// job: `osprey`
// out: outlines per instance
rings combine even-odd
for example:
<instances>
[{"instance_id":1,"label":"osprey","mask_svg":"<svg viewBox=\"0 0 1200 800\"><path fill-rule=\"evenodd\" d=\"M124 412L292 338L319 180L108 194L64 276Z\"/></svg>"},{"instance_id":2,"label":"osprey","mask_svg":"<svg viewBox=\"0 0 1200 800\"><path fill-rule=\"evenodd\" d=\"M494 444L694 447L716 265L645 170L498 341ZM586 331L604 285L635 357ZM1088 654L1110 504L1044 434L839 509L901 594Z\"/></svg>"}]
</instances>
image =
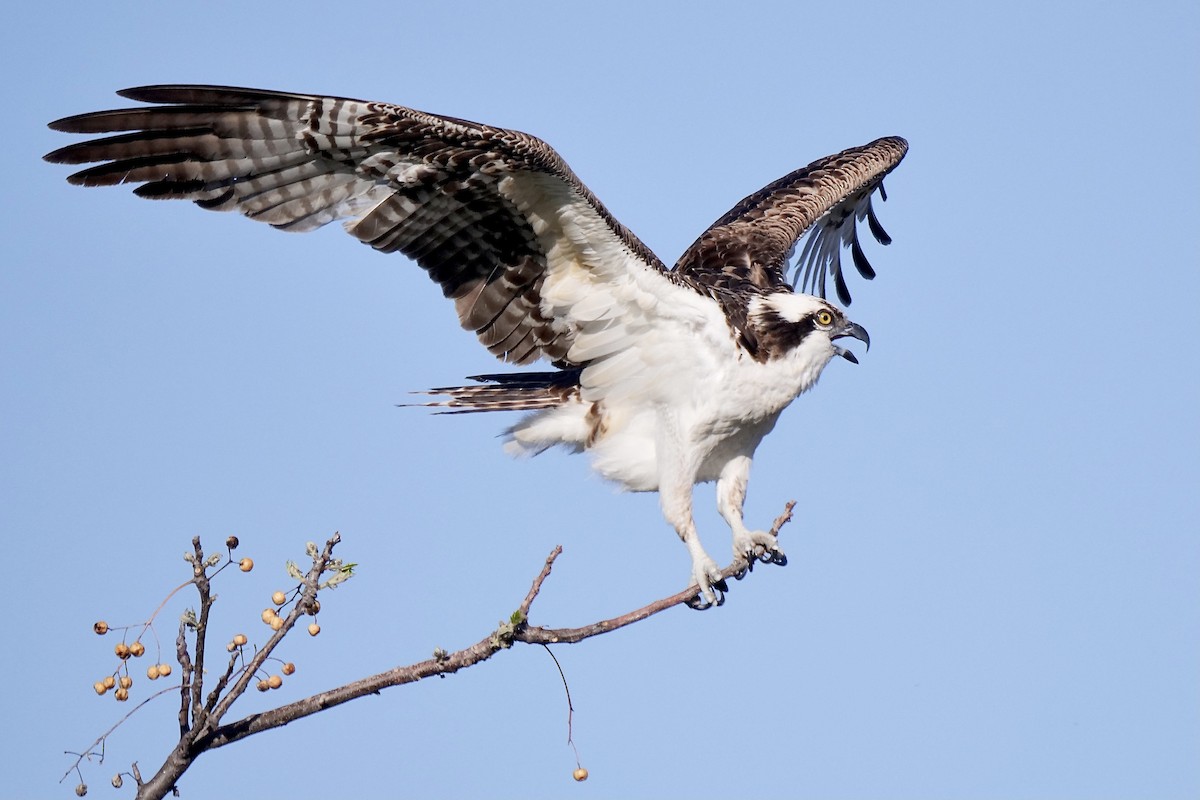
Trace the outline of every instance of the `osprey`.
<instances>
[{"instance_id":1,"label":"osprey","mask_svg":"<svg viewBox=\"0 0 1200 800\"><path fill-rule=\"evenodd\" d=\"M829 275L843 304L850 303L840 257L846 246L863 278L875 276L859 243L857 224L864 220L878 242L891 242L872 210L871 197L908 150L904 139L888 137L814 161L746 197L705 231L670 269L604 207L548 144L528 134L384 103L227 87L166 85L124 90L120 96L156 105L71 116L50 124L58 132L119 134L73 144L46 155L49 162L72 164L102 163L71 175L69 182L86 187L136 182L139 197L194 200L203 209L238 212L286 231L309 231L339 219L352 236L383 252L400 252L419 264L454 303L459 322L503 362L522 365L544 358L554 370L474 376L475 384L430 390L444 399L427 404L459 412L521 410L530 412L507 431L506 451L533 455L555 445L590 453L595 471L630 491L658 491L663 513L690 553L697 608L721 603L726 589L719 569L699 541L692 514L693 485L715 480L718 510L732 530L734 560L787 563L772 533L747 528L742 513L752 456L785 407L812 386L834 355L858 363L837 341L850 336L870 346L867 332L824 298ZM797 241L811 231L793 268Z\"/></svg>"}]
</instances>

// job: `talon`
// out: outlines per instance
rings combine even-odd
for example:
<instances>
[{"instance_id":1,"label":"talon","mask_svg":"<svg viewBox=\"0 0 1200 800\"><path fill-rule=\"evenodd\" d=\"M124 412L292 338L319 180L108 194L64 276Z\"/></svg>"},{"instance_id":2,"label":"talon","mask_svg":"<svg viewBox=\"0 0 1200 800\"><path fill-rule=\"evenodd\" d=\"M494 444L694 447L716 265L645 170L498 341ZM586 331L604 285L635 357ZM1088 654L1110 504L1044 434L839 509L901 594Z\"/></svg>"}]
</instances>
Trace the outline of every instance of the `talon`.
<instances>
[{"instance_id":1,"label":"talon","mask_svg":"<svg viewBox=\"0 0 1200 800\"><path fill-rule=\"evenodd\" d=\"M787 565L787 557L783 552L777 549L773 550L765 550L761 553L757 555L757 560L763 563L767 563L782 566Z\"/></svg>"},{"instance_id":2,"label":"talon","mask_svg":"<svg viewBox=\"0 0 1200 800\"><path fill-rule=\"evenodd\" d=\"M692 580L698 589L697 594L686 602L689 607L699 611L724 604L724 593L728 591L728 586L715 562L702 552L693 563Z\"/></svg>"},{"instance_id":3,"label":"talon","mask_svg":"<svg viewBox=\"0 0 1200 800\"><path fill-rule=\"evenodd\" d=\"M684 603L691 609L702 611L721 606L725 603L725 594L728 590L728 586L723 578L722 580L712 583L708 592L715 596L710 600L703 591L699 592L693 597Z\"/></svg>"},{"instance_id":4,"label":"talon","mask_svg":"<svg viewBox=\"0 0 1200 800\"><path fill-rule=\"evenodd\" d=\"M748 531L735 536L734 547L734 554L736 559L744 559L747 563L747 571L752 571L756 562L782 566L787 564L787 557L778 546L776 537L769 532L761 531Z\"/></svg>"}]
</instances>

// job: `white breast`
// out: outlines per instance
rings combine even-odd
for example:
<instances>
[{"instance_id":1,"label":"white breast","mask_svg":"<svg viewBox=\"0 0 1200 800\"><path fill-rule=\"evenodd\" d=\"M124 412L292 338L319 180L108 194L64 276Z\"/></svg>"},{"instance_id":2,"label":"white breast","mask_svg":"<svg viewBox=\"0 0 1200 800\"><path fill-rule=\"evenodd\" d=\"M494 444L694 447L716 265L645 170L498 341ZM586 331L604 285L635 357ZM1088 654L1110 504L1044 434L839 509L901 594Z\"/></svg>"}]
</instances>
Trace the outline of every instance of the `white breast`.
<instances>
[{"instance_id":1,"label":"white breast","mask_svg":"<svg viewBox=\"0 0 1200 800\"><path fill-rule=\"evenodd\" d=\"M697 481L714 481L727 461L735 455L752 455L763 437L772 430L781 412L799 395L815 384L834 352L827 339L820 337L810 345L806 344L785 358L762 364L745 355L709 371L689 373L673 368L667 401L653 401L635 396L622 396L601 402L605 432L587 445L597 473L631 491L656 491L663 469L682 469L695 474ZM661 464L656 442L664 426L674 426L685 445L683 449L690 463L674 465Z\"/></svg>"}]
</instances>

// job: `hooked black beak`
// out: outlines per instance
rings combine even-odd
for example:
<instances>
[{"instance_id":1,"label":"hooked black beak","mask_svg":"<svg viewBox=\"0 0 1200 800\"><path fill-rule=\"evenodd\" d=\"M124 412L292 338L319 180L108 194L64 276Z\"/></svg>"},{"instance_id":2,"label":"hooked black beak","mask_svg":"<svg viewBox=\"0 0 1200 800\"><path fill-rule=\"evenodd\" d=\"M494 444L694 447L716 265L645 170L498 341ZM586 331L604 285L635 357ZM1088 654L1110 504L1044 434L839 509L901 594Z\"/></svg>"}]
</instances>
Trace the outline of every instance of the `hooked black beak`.
<instances>
[{"instance_id":1,"label":"hooked black beak","mask_svg":"<svg viewBox=\"0 0 1200 800\"><path fill-rule=\"evenodd\" d=\"M847 320L841 329L830 338L834 340L841 338L850 337L857 339L865 344L868 351L870 346L870 337L866 330L861 326L856 323ZM849 350L835 345L835 350L838 355L855 364L859 363L855 355Z\"/></svg>"}]
</instances>

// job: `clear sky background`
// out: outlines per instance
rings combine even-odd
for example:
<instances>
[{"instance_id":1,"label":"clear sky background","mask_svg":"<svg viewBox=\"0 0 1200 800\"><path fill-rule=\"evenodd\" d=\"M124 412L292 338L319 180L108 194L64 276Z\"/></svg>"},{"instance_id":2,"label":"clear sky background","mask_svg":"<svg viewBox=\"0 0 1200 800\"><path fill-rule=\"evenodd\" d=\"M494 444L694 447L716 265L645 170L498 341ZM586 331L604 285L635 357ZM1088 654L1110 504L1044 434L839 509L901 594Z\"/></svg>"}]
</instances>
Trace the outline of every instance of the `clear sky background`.
<instances>
[{"instance_id":1,"label":"clear sky background","mask_svg":"<svg viewBox=\"0 0 1200 800\"><path fill-rule=\"evenodd\" d=\"M413 391L496 368L423 274L401 256L380 256L333 227L300 237L181 203L147 203L123 189L76 189L39 156L74 139L45 129L53 118L125 104L113 90L157 82L223 83L385 100L529 131L551 142L595 193L668 263L738 199L810 160L890 133L912 142L878 212L895 245L866 247L880 277L852 283L852 317L870 330L874 347L858 367L838 361L761 446L751 482L748 519L763 527L794 497L798 518L783 534L790 565L758 570L715 612L677 610L580 645L557 648L575 703L575 739L592 779L576 786L560 677L541 648L519 647L463 674L384 692L203 757L181 782L183 797L446 797L1193 798L1200 795L1200 372L1196 355L1200 293L1200 11L1195 3L357 3L297 3L19 4L5 13L6 123L0 222L0 518L8 561L3 668L4 797L72 796L62 751L83 748L127 710L90 687L113 666L111 641L90 634L92 621L138 622L189 572L180 556L197 533L211 548L236 533L260 567L221 579L213 636L264 635L257 615L305 545L339 530L361 576L323 601L321 637L296 636L283 650L300 668L276 693L248 696L235 711L245 714L477 641L515 608L553 545L566 549L534 609L534 623L569 627L616 615L683 588L689 560L650 496L621 495L589 473L585 458L555 454L513 463L498 446L507 416L437 417L397 406ZM175 738L176 701L166 697L144 709L109 741L106 764L85 770L94 797L118 796L106 782L133 760L152 770ZM699 521L707 547L727 561L728 531L701 486ZM156 630L169 643L184 597L175 599Z\"/></svg>"}]
</instances>

